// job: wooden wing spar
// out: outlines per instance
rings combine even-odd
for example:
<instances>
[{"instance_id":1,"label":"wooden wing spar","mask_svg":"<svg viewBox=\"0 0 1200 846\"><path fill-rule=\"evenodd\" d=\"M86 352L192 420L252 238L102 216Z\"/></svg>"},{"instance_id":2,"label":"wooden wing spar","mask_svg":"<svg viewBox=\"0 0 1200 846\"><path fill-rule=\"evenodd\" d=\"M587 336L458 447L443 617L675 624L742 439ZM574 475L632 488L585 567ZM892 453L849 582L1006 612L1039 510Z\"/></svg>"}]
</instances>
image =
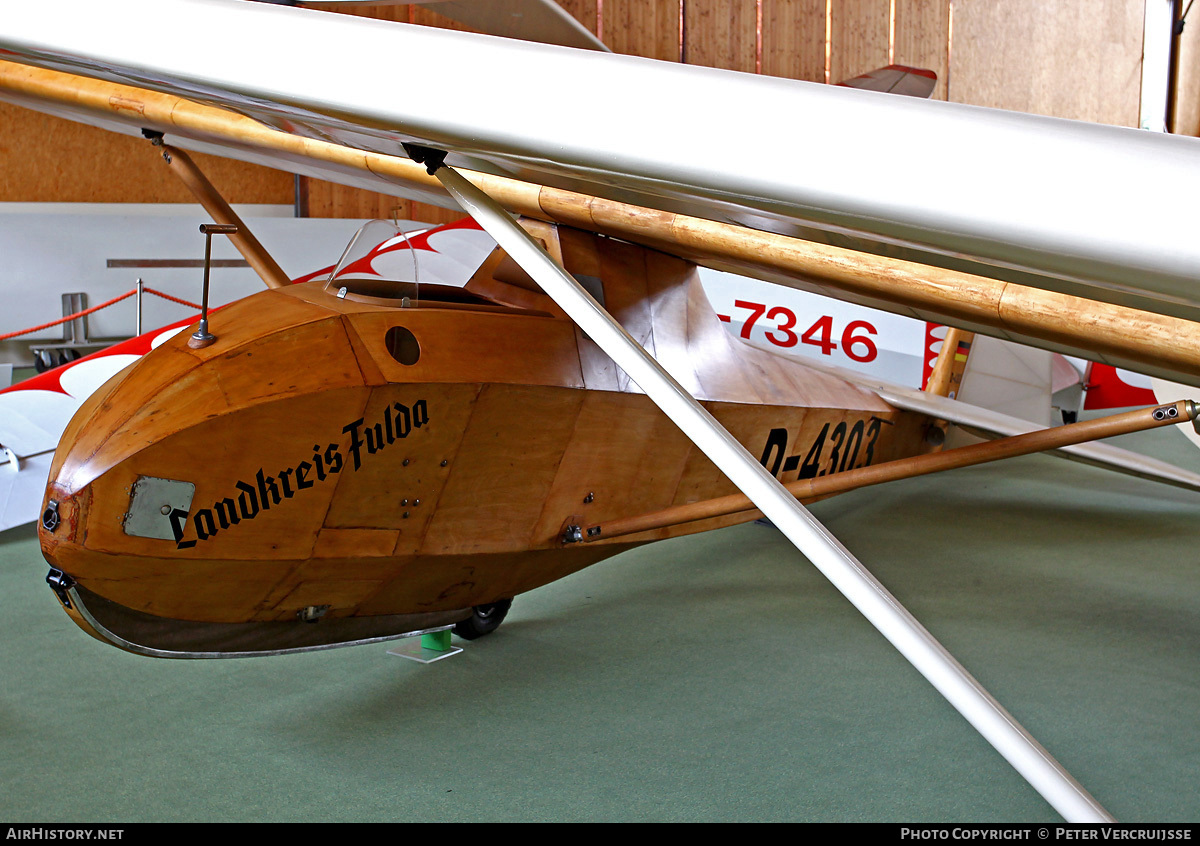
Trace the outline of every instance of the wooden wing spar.
<instances>
[{"instance_id":1,"label":"wooden wing spar","mask_svg":"<svg viewBox=\"0 0 1200 846\"><path fill-rule=\"evenodd\" d=\"M655 209L481 172L464 171L468 178L512 212L659 248L705 265L940 323L947 323L1002 338L1084 357L1189 384L1200 384L1200 337L1192 320L960 271L925 265L706 218ZM454 203L426 168L404 156L385 155L273 129L243 115L168 94L0 60L0 99L126 134L164 133L171 145L288 169L298 173L441 205ZM258 266L261 254L247 250L247 259ZM221 206L206 201L211 214ZM200 189L201 200L212 189Z\"/></svg>"}]
</instances>

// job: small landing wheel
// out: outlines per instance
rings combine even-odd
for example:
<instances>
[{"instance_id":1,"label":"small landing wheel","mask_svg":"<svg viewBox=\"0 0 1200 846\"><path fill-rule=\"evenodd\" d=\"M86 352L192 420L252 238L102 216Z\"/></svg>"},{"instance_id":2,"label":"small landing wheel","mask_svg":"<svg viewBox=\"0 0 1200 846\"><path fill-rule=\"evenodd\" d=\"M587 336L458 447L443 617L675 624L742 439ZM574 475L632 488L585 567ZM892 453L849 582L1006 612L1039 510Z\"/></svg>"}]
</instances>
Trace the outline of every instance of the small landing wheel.
<instances>
[{"instance_id":1,"label":"small landing wheel","mask_svg":"<svg viewBox=\"0 0 1200 846\"><path fill-rule=\"evenodd\" d=\"M466 640L473 640L493 632L503 621L511 606L513 599L506 599L488 604L474 607L472 615L454 626L453 633Z\"/></svg>"},{"instance_id":2,"label":"small landing wheel","mask_svg":"<svg viewBox=\"0 0 1200 846\"><path fill-rule=\"evenodd\" d=\"M78 350L70 349L65 349L57 352L54 357L55 366L61 366L73 361L77 360L82 356Z\"/></svg>"}]
</instances>

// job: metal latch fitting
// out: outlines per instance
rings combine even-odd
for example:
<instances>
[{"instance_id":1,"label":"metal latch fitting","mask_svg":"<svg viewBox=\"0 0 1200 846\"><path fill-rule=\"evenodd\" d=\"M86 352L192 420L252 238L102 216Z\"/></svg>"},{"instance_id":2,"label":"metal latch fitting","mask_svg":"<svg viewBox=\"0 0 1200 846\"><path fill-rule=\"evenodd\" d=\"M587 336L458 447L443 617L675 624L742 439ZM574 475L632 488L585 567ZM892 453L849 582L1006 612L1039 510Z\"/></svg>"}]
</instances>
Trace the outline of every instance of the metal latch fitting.
<instances>
[{"instance_id":1,"label":"metal latch fitting","mask_svg":"<svg viewBox=\"0 0 1200 846\"><path fill-rule=\"evenodd\" d=\"M63 605L68 609L73 607L68 593L71 588L75 586L75 581L69 576L62 571L51 567L46 577L47 583L55 593Z\"/></svg>"},{"instance_id":2,"label":"metal latch fitting","mask_svg":"<svg viewBox=\"0 0 1200 846\"><path fill-rule=\"evenodd\" d=\"M61 522L61 519L58 510L58 502L55 500L49 500L41 518L42 527L48 532L53 533Z\"/></svg>"}]
</instances>

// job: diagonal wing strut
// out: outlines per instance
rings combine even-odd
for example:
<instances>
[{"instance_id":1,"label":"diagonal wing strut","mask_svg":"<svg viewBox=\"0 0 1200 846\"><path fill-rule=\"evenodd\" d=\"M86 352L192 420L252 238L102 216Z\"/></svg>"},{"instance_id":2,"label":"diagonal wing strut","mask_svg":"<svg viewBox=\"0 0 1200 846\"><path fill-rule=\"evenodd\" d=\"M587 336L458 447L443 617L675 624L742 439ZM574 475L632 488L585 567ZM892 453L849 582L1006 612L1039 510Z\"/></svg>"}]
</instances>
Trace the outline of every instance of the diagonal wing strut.
<instances>
[{"instance_id":1,"label":"diagonal wing strut","mask_svg":"<svg viewBox=\"0 0 1200 846\"><path fill-rule=\"evenodd\" d=\"M753 502L792 542L1066 820L1073 822L1101 822L1113 820L1104 809L962 666L821 523L816 520L785 488L637 343L634 339L495 202L451 167L443 165L440 151L409 147L412 157L424 162L451 195L544 290L649 396L659 407Z\"/></svg>"}]
</instances>

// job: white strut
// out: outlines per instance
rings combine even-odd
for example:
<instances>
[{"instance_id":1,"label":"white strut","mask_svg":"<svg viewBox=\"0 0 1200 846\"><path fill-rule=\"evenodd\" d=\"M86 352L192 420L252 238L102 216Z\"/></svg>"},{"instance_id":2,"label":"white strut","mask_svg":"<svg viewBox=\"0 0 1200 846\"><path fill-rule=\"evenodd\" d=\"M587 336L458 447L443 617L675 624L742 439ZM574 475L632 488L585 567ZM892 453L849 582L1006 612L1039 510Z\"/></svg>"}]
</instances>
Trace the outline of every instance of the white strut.
<instances>
[{"instance_id":1,"label":"white strut","mask_svg":"<svg viewBox=\"0 0 1200 846\"><path fill-rule=\"evenodd\" d=\"M442 165L435 151L430 152L429 167L449 193L591 338L617 363L679 428L714 462L833 584L1010 763L1065 819L1071 822L1109 822L1114 821L1087 791L1022 727L890 593L866 568L682 387L565 271L492 199L449 166Z\"/></svg>"}]
</instances>

